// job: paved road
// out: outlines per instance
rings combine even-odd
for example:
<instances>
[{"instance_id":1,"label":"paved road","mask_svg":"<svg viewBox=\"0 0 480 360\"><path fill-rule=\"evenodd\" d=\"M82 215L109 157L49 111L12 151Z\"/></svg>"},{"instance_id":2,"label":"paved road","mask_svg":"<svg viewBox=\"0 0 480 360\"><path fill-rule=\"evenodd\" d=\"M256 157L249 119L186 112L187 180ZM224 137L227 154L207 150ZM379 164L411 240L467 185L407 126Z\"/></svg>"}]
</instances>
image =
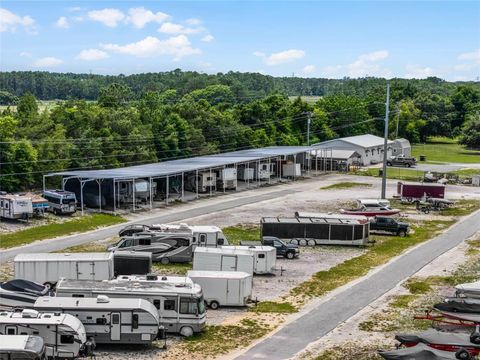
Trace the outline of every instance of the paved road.
<instances>
[{"instance_id":1,"label":"paved road","mask_svg":"<svg viewBox=\"0 0 480 360\"><path fill-rule=\"evenodd\" d=\"M183 221L195 217L225 210L241 206L288 195L296 191L292 189L284 189L286 190L273 191L269 193L237 198L232 200L225 201L189 209L168 214L154 216L146 219L136 220L82 234L73 235L46 240L21 247L8 250L4 250L0 252L0 263L7 260L11 259L16 255L20 253L27 253L48 252L57 251L69 247L79 245L93 241L100 240L116 235L120 229L128 224L135 223L140 223L149 225L153 224Z\"/></svg>"},{"instance_id":2,"label":"paved road","mask_svg":"<svg viewBox=\"0 0 480 360\"><path fill-rule=\"evenodd\" d=\"M459 223L443 234L411 251L385 267L370 277L347 289L331 299L321 304L286 326L271 337L259 343L241 355L236 359L266 359L273 360L290 358L307 347L307 345L319 339L398 284L398 283L411 276L443 253L456 246L464 240L480 230L480 211L460 223Z\"/></svg>"}]
</instances>

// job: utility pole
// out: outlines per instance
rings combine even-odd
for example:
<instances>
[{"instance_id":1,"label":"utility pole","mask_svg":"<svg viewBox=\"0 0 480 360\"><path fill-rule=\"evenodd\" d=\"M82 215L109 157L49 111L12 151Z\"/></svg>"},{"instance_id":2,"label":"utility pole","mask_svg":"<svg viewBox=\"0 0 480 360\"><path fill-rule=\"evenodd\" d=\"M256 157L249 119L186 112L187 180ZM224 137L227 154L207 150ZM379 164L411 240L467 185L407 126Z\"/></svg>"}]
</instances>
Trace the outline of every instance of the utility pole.
<instances>
[{"instance_id":1,"label":"utility pole","mask_svg":"<svg viewBox=\"0 0 480 360\"><path fill-rule=\"evenodd\" d=\"M386 106L385 120L384 129L384 146L383 167L382 180L381 199L385 199L386 197L386 190L387 156L387 151L388 131L389 109L390 86L390 85L391 84L387 83Z\"/></svg>"},{"instance_id":2,"label":"utility pole","mask_svg":"<svg viewBox=\"0 0 480 360\"><path fill-rule=\"evenodd\" d=\"M397 110L396 119L396 126L395 139L399 138L398 137L399 127L400 108L400 104Z\"/></svg>"},{"instance_id":3,"label":"utility pole","mask_svg":"<svg viewBox=\"0 0 480 360\"><path fill-rule=\"evenodd\" d=\"M307 112L307 146L310 146L310 134L311 118L311 113L309 112Z\"/></svg>"}]
</instances>

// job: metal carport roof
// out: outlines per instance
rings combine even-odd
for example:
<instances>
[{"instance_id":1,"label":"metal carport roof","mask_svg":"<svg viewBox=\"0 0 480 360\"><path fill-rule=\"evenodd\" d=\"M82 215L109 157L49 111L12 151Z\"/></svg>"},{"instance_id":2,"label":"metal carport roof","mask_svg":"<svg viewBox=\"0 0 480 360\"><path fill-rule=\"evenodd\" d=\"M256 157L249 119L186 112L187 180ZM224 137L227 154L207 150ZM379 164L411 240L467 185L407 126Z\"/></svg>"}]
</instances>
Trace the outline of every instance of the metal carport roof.
<instances>
[{"instance_id":1,"label":"metal carport roof","mask_svg":"<svg viewBox=\"0 0 480 360\"><path fill-rule=\"evenodd\" d=\"M291 155L310 152L311 147L303 146L274 146L262 148L252 149L187 158L134 166L113 169L68 171L51 173L45 176L53 176L76 177L84 179L124 179L141 178L160 177L172 175L198 170L221 167L234 164L250 162L287 155Z\"/></svg>"}]
</instances>

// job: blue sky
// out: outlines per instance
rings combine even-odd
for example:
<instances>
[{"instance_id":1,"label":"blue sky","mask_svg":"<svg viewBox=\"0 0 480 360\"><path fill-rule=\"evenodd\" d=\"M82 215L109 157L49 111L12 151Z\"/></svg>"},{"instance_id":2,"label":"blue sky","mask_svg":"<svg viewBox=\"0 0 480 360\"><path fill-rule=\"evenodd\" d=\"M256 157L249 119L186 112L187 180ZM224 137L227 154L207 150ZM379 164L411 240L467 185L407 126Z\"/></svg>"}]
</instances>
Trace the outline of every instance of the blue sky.
<instances>
[{"instance_id":1,"label":"blue sky","mask_svg":"<svg viewBox=\"0 0 480 360\"><path fill-rule=\"evenodd\" d=\"M0 22L1 70L45 70L59 72L90 72L104 74L126 74L172 70L176 68L212 73L232 71L260 72L277 76L301 76L333 78L371 76L420 78L436 76L449 80L476 80L480 75L480 1L298 1L60 1L41 1L3 0L1 4Z\"/></svg>"}]
</instances>

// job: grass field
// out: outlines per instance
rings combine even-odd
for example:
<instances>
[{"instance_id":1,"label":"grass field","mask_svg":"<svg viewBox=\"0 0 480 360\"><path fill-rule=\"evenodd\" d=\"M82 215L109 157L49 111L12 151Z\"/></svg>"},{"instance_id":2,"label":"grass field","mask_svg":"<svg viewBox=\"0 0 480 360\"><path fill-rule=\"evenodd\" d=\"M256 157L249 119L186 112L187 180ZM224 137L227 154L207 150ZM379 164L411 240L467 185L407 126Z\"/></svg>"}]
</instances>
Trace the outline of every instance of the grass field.
<instances>
[{"instance_id":1,"label":"grass field","mask_svg":"<svg viewBox=\"0 0 480 360\"><path fill-rule=\"evenodd\" d=\"M417 170L411 168L389 167L387 170L387 179L395 179L407 181L423 181L425 171ZM460 178L472 177L471 176L476 174L480 174L480 169L464 169L462 170L457 170L452 172L444 173L457 176ZM375 168L370 168L365 171L361 171L352 173L353 175L374 176L379 176L379 169Z\"/></svg>"},{"instance_id":2,"label":"grass field","mask_svg":"<svg viewBox=\"0 0 480 360\"><path fill-rule=\"evenodd\" d=\"M56 223L34 227L24 230L0 235L0 248L3 249L24 245L39 240L41 240L83 232L106 226L122 223L126 221L122 217L104 214L94 214L78 218L62 223Z\"/></svg>"},{"instance_id":3,"label":"grass field","mask_svg":"<svg viewBox=\"0 0 480 360\"><path fill-rule=\"evenodd\" d=\"M430 142L426 144L414 144L412 147L412 155L418 159L420 155L425 155L427 162L440 162L473 163L480 163L480 150L467 150L461 145L456 143L451 139L435 140L440 138L435 138L433 139L429 139ZM441 141L446 141L443 143L439 142ZM450 144L446 142L450 140Z\"/></svg>"},{"instance_id":4,"label":"grass field","mask_svg":"<svg viewBox=\"0 0 480 360\"><path fill-rule=\"evenodd\" d=\"M337 189L346 189L358 187L369 187L373 186L371 184L352 182L341 182L339 183L334 184L327 186L326 186L319 188L322 190Z\"/></svg>"},{"instance_id":5,"label":"grass field","mask_svg":"<svg viewBox=\"0 0 480 360\"><path fill-rule=\"evenodd\" d=\"M228 241L231 245L239 245L241 241L260 241L260 230L259 226L233 226L227 227L222 229L222 230L226 237Z\"/></svg>"}]
</instances>

